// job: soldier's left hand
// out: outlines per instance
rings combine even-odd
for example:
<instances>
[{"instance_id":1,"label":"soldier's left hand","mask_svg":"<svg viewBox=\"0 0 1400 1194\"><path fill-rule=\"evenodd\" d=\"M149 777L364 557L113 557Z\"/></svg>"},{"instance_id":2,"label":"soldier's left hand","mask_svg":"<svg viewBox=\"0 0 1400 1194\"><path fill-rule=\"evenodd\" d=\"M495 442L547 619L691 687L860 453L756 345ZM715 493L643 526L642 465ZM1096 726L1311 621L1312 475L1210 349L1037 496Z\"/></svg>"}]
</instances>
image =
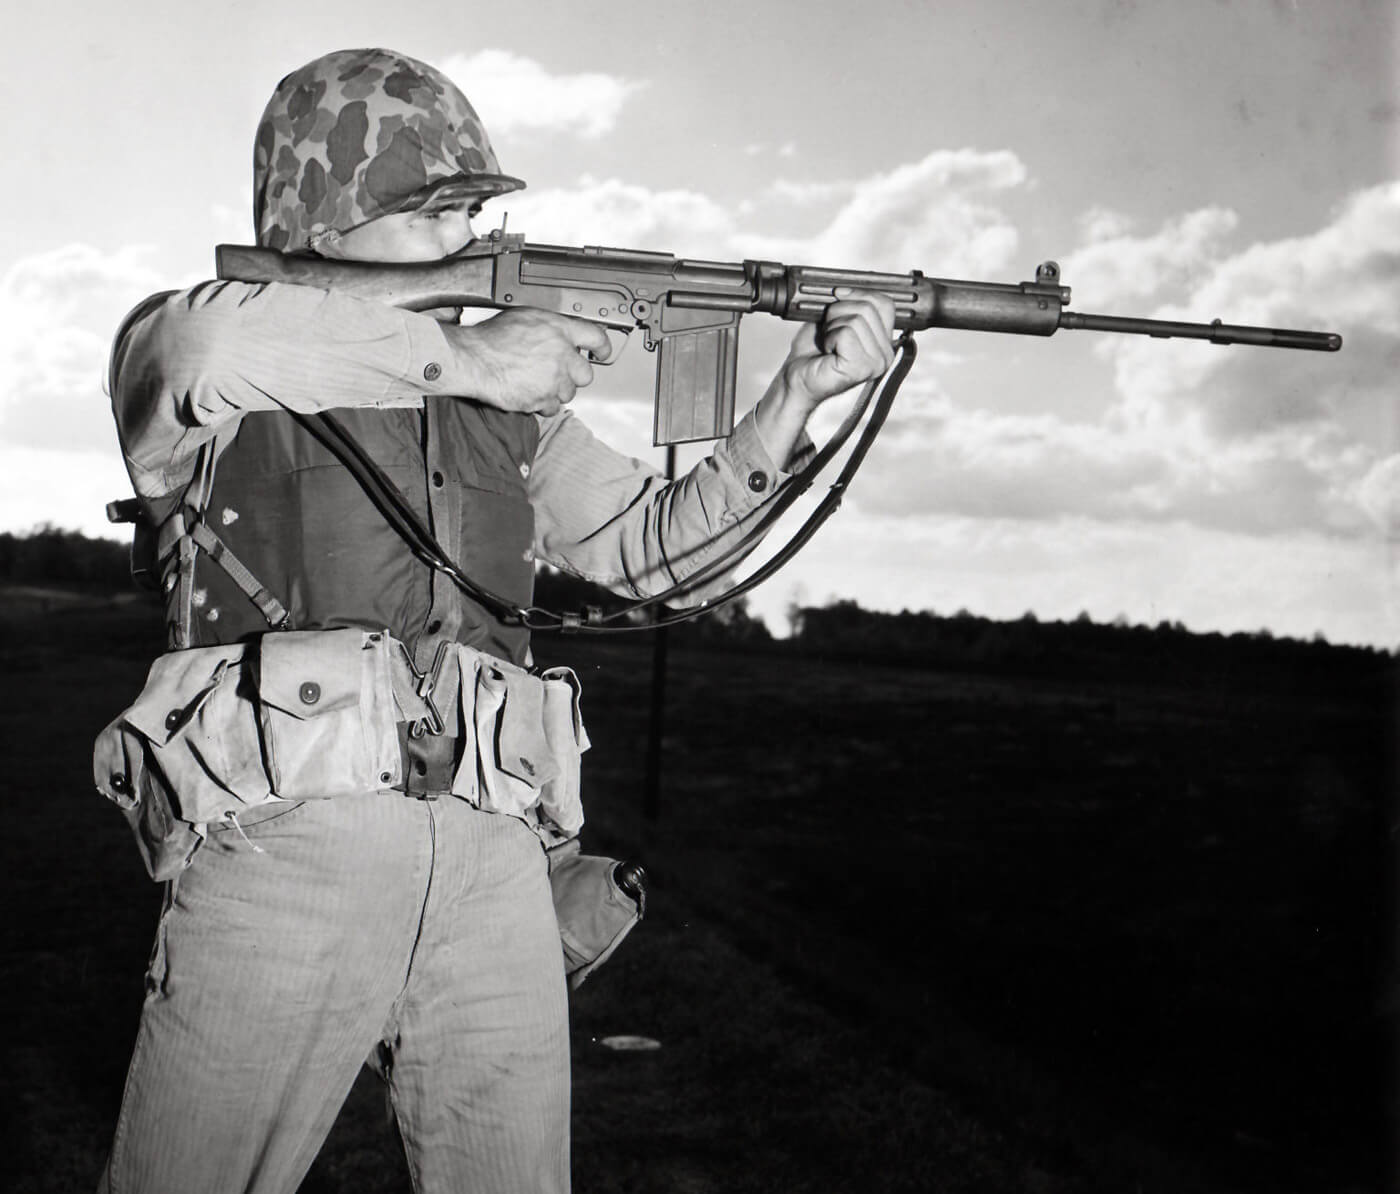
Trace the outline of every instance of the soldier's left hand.
<instances>
[{"instance_id":1,"label":"soldier's left hand","mask_svg":"<svg viewBox=\"0 0 1400 1194\"><path fill-rule=\"evenodd\" d=\"M837 287L836 300L827 307L820 323L803 325L795 337L782 370L789 388L805 397L814 406L861 383L882 375L893 362L894 302L882 294Z\"/></svg>"}]
</instances>

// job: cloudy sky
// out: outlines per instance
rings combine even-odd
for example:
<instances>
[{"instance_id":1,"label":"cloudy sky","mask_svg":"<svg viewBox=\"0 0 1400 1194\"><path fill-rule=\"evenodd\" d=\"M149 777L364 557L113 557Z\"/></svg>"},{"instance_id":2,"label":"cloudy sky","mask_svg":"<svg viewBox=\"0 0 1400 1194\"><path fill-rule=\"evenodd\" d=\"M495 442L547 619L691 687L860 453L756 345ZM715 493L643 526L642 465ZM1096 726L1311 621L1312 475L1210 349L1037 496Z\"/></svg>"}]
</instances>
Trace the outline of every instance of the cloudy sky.
<instances>
[{"instance_id":1,"label":"cloudy sky","mask_svg":"<svg viewBox=\"0 0 1400 1194\"><path fill-rule=\"evenodd\" d=\"M781 632L786 605L849 597L876 608L1112 619L1395 645L1400 639L1395 546L1400 530L1400 447L1394 378L1400 374L1400 172L1396 5L1390 0L1058 0L906 0L611 3L321 0L98 4L53 0L18 15L1 90L7 164L0 244L0 529L25 530L43 522L104 534L103 504L126 491L101 381L109 339L122 314L145 294L209 277L214 243L250 241L252 129L280 76L330 48L382 44L445 67L478 106L506 171L527 178L529 190L493 205L533 241L638 247L724 261L743 257L1015 282L1054 257L1079 310L1339 330L1347 343L1338 355L1064 333L1047 340L930 331L891 421L836 519L752 603ZM652 360L634 343L575 409L625 450L660 461L648 437ZM758 397L792 329L746 319L740 366L749 399Z\"/></svg>"}]
</instances>

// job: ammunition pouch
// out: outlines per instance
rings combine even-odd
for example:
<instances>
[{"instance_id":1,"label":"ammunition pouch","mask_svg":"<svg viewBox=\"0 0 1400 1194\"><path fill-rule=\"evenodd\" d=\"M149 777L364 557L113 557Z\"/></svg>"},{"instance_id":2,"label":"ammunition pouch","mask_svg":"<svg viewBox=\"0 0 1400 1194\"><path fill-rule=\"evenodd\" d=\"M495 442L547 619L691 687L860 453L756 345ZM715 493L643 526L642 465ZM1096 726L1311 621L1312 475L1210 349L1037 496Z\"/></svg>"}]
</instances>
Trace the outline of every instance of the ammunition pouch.
<instances>
[{"instance_id":1,"label":"ammunition pouch","mask_svg":"<svg viewBox=\"0 0 1400 1194\"><path fill-rule=\"evenodd\" d=\"M580 684L570 668L552 668L538 675L469 648L459 648L459 731L463 743L451 791L485 810L521 817L548 826L557 836L574 837L584 823L579 786L580 758L590 744L580 716Z\"/></svg>"},{"instance_id":2,"label":"ammunition pouch","mask_svg":"<svg viewBox=\"0 0 1400 1194\"><path fill-rule=\"evenodd\" d=\"M448 645L427 677L415 671L405 647L386 633L351 629L271 632L252 642L172 651L155 659L139 698L98 736L93 753L96 788L122 809L150 876L170 880L189 864L211 824L233 824L244 811L275 803L291 803L389 790L403 783L398 727L403 721L423 732L458 732L459 760L450 790L483 810L521 818L539 834L550 858L550 877L568 973L575 987L608 958L641 915L643 902L617 887L614 860L581 854L577 837L583 821L579 787L580 756L589 744L580 713L578 679L563 667L537 675L463 645Z\"/></svg>"},{"instance_id":3,"label":"ammunition pouch","mask_svg":"<svg viewBox=\"0 0 1400 1194\"><path fill-rule=\"evenodd\" d=\"M98 790L116 803L131 824L148 870L155 879L170 878L186 865L211 823L235 821L242 811L273 802L330 797L391 787L402 779L391 684L389 635L352 629L270 634L253 643L171 651L155 659L138 700L100 734L94 748L94 779Z\"/></svg>"}]
</instances>

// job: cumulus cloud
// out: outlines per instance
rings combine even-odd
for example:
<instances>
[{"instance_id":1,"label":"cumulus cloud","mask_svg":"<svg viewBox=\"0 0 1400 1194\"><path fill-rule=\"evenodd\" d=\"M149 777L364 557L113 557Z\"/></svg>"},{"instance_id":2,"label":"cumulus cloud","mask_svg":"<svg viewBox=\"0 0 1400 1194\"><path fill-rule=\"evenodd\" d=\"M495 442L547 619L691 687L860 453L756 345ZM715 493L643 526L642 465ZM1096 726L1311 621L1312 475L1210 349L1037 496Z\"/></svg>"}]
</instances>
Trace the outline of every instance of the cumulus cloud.
<instances>
[{"instance_id":1,"label":"cumulus cloud","mask_svg":"<svg viewBox=\"0 0 1400 1194\"><path fill-rule=\"evenodd\" d=\"M938 150L918 161L850 183L774 183L771 196L809 202L844 196L845 201L822 230L807 238L755 235L743 238L753 255L836 266L847 265L877 271L904 272L917 269L946 276L985 276L1005 270L1018 246L1018 231L994 200L1026 185L1029 175L1023 163L1012 151Z\"/></svg>"},{"instance_id":2,"label":"cumulus cloud","mask_svg":"<svg viewBox=\"0 0 1400 1194\"><path fill-rule=\"evenodd\" d=\"M150 265L151 250L133 246L109 254L88 245L74 244L19 260L0 279L0 321L8 335L0 344L0 432L11 445L106 449L114 444L110 412L103 390L108 350L120 320L144 295L160 288L160 277Z\"/></svg>"},{"instance_id":3,"label":"cumulus cloud","mask_svg":"<svg viewBox=\"0 0 1400 1194\"><path fill-rule=\"evenodd\" d=\"M1393 381L1400 372L1400 182L1361 190L1341 206L1327 225L1310 235L1254 245L1216 261L1182 300L1149 312L1159 318L1207 321L1219 316L1228 322L1341 331L1346 345L1339 354L1208 346L1195 343L1131 338L1103 343L1114 368L1118 397L1113 422L1126 432L1173 444L1211 464L1216 491L1285 511L1301 525L1359 534L1376 526L1378 480L1367 486L1362 480L1399 448ZM1196 517L1204 504L1183 487L1180 508Z\"/></svg>"},{"instance_id":4,"label":"cumulus cloud","mask_svg":"<svg viewBox=\"0 0 1400 1194\"><path fill-rule=\"evenodd\" d=\"M1143 236L1133 235L1125 217L1097 208L1080 221L1086 243L1062 261L1062 279L1075 290L1079 305L1095 311L1112 312L1124 302L1157 296L1164 290L1201 282L1224 248L1226 239L1238 226L1238 215L1227 209L1211 206L1170 220L1154 234Z\"/></svg>"},{"instance_id":5,"label":"cumulus cloud","mask_svg":"<svg viewBox=\"0 0 1400 1194\"><path fill-rule=\"evenodd\" d=\"M1138 223L1131 215L1110 208L1096 206L1081 214L1078 221L1082 241L1087 245L1101 241L1123 237L1131 233Z\"/></svg>"},{"instance_id":6,"label":"cumulus cloud","mask_svg":"<svg viewBox=\"0 0 1400 1194\"><path fill-rule=\"evenodd\" d=\"M765 197L783 204L804 207L847 199L859 188L859 183L852 180L813 180L795 181L781 178L773 181L766 190Z\"/></svg>"},{"instance_id":7,"label":"cumulus cloud","mask_svg":"<svg viewBox=\"0 0 1400 1194\"><path fill-rule=\"evenodd\" d=\"M457 55L445 59L442 70L463 89L493 137L525 131L563 132L596 139L612 130L626 101L647 84L602 73L552 74L536 61L504 50L487 49L470 56Z\"/></svg>"},{"instance_id":8,"label":"cumulus cloud","mask_svg":"<svg viewBox=\"0 0 1400 1194\"><path fill-rule=\"evenodd\" d=\"M525 191L496 202L509 212L509 227L526 232L532 241L578 245L592 244L711 256L734 245L735 222L725 207L704 193L683 189L657 190L615 179L600 179L584 176L572 187Z\"/></svg>"},{"instance_id":9,"label":"cumulus cloud","mask_svg":"<svg viewBox=\"0 0 1400 1194\"><path fill-rule=\"evenodd\" d=\"M1171 459L1148 444L1135 442L1095 424L1070 422L1049 414L1002 414L948 403L893 422L872 457L871 470L881 478L878 486L860 487L851 499L867 509L888 514L937 513L1044 521L1073 516L1112 518L1158 515L1163 504L1161 490L1171 475Z\"/></svg>"},{"instance_id":10,"label":"cumulus cloud","mask_svg":"<svg viewBox=\"0 0 1400 1194\"><path fill-rule=\"evenodd\" d=\"M1350 495L1357 505L1390 540L1400 540L1400 452L1376 462L1356 483Z\"/></svg>"},{"instance_id":11,"label":"cumulus cloud","mask_svg":"<svg viewBox=\"0 0 1400 1194\"><path fill-rule=\"evenodd\" d=\"M1205 321L1220 317L1234 323L1341 331L1347 344L1340 355L1290 352L1281 353L1240 348L1202 353L1197 345L1123 340L1113 344L1118 386L1134 415L1144 420L1170 421L1169 408L1198 414L1219 438L1247 437L1266 433L1275 426L1336 418L1375 431L1376 406L1388 407L1393 388L1396 337L1400 336L1400 181L1367 189L1352 196L1325 227L1311 235L1255 245L1219 261L1185 300L1157 309L1156 317Z\"/></svg>"}]
</instances>

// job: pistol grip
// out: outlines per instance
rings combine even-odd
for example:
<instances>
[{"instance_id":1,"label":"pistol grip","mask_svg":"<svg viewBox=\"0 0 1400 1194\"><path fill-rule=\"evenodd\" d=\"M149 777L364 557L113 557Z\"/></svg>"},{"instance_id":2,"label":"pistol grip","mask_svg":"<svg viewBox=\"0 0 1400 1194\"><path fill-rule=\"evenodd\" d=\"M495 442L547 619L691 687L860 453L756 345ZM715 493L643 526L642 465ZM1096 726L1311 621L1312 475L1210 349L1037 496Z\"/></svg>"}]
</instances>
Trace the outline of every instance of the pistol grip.
<instances>
[{"instance_id":1,"label":"pistol grip","mask_svg":"<svg viewBox=\"0 0 1400 1194\"><path fill-rule=\"evenodd\" d=\"M738 342L737 319L731 326L667 335L660 339L656 386L654 445L660 445L728 437L733 428Z\"/></svg>"}]
</instances>

